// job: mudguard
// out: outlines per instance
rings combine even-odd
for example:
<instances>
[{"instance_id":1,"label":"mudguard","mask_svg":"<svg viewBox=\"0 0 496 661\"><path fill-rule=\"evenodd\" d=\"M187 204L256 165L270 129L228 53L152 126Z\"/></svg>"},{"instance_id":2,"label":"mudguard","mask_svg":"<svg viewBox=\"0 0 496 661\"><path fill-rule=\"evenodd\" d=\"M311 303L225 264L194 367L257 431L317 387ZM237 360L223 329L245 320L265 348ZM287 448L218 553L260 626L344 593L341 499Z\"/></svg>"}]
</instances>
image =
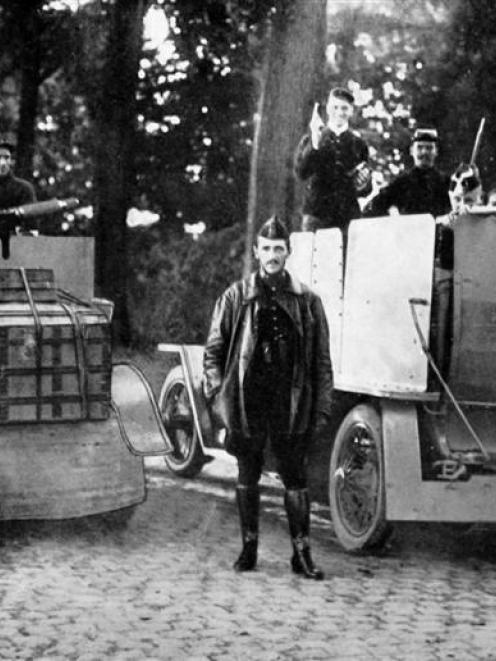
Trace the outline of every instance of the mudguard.
<instances>
[{"instance_id":1,"label":"mudguard","mask_svg":"<svg viewBox=\"0 0 496 661\"><path fill-rule=\"evenodd\" d=\"M112 408L116 416L122 438L132 453L137 456L162 455L173 451L172 445L163 424L152 390L144 375L138 367L131 363L122 362L113 365L112 372Z\"/></svg>"}]
</instances>

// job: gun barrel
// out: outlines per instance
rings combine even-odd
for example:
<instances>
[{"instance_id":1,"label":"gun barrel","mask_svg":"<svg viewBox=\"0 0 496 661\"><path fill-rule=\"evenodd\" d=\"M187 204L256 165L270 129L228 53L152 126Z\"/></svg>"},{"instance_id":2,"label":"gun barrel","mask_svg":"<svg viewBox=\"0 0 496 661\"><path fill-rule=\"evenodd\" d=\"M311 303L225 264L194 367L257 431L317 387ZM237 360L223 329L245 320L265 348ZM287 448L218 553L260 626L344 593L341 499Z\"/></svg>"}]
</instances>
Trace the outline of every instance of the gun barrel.
<instances>
[{"instance_id":1,"label":"gun barrel","mask_svg":"<svg viewBox=\"0 0 496 661\"><path fill-rule=\"evenodd\" d=\"M482 117L479 126L476 136L470 162L471 164L475 164L479 150L485 123L485 117Z\"/></svg>"},{"instance_id":2,"label":"gun barrel","mask_svg":"<svg viewBox=\"0 0 496 661\"><path fill-rule=\"evenodd\" d=\"M70 198L61 200L54 199L26 204L16 207L12 207L8 209L0 210L0 216L15 216L23 218L48 214L61 211L72 209L79 205L79 200L76 198Z\"/></svg>"}]
</instances>

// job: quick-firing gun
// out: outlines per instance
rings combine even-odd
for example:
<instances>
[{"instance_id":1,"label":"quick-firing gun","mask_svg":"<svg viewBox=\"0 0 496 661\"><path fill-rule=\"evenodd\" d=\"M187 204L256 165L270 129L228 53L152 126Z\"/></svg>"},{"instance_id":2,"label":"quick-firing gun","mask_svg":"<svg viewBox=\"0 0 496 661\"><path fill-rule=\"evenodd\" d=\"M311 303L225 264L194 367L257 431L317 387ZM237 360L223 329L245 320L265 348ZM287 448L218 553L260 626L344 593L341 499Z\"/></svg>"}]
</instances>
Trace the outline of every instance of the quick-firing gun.
<instances>
[{"instance_id":1,"label":"quick-firing gun","mask_svg":"<svg viewBox=\"0 0 496 661\"><path fill-rule=\"evenodd\" d=\"M10 236L15 232L15 228L21 223L23 219L39 216L51 214L62 211L66 211L75 208L79 205L79 200L75 198L70 198L61 200L55 199L30 203L4 209L0 209L0 239L2 246L2 257L7 260L10 255Z\"/></svg>"}]
</instances>

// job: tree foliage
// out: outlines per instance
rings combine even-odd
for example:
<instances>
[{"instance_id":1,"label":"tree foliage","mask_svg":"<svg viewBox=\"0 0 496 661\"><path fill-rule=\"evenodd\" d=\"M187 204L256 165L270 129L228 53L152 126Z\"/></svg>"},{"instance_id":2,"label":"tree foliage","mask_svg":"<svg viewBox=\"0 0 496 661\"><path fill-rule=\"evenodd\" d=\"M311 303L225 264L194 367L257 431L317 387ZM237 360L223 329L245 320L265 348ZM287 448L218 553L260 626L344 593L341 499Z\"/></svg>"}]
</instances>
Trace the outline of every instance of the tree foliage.
<instances>
[{"instance_id":1,"label":"tree foliage","mask_svg":"<svg viewBox=\"0 0 496 661\"><path fill-rule=\"evenodd\" d=\"M437 84L437 93L434 98L439 112L439 119L446 141L450 146L454 162L469 161L474 141L481 118L486 117L486 126L477 163L480 167L485 188L496 185L495 163L496 159L496 126L494 120L496 112L496 6L490 0L459 0L453 4L446 36L446 44L441 58L433 74Z\"/></svg>"},{"instance_id":2,"label":"tree foliage","mask_svg":"<svg viewBox=\"0 0 496 661\"><path fill-rule=\"evenodd\" d=\"M215 298L233 281L241 276L242 256L244 245L243 226L238 224L215 232L205 233L196 241L182 237L173 237L166 243L159 241L159 231L152 229L138 230L135 235L134 250L130 260L132 274L130 292L131 309L136 311L131 320L133 341L142 344L154 344L165 341L183 343L204 343Z\"/></svg>"},{"instance_id":3,"label":"tree foliage","mask_svg":"<svg viewBox=\"0 0 496 661\"><path fill-rule=\"evenodd\" d=\"M361 131L371 148L373 168L387 181L409 164L408 149L412 130L416 125L439 126L439 111L433 98L437 96L438 82L432 76L443 51L443 44L438 35L446 30L449 13L447 1L419 2L412 0L381 1L363 0L342 9L340 4L329 15L328 59L326 88L341 84L349 84L359 102L354 125Z\"/></svg>"},{"instance_id":4,"label":"tree foliage","mask_svg":"<svg viewBox=\"0 0 496 661\"><path fill-rule=\"evenodd\" d=\"M133 330L141 336L165 323L187 335L179 314L194 328L188 337L199 339L205 327L200 318L221 288L236 271L233 262L215 258L214 250L225 250L237 258L245 217L251 217L251 230L274 210L297 222L301 191L292 174L293 151L309 120L314 100L323 101L330 86L347 84L360 101L355 124L371 146L373 168L387 180L409 164L407 150L412 129L419 124L437 126L442 140L441 165L447 169L469 156L481 115L488 118L479 161L487 185L493 182L495 129L493 121L495 96L496 11L491 0L328 0L327 32L324 19L326 0L151 0L129 3L119 0L91 0L79 3L77 12L64 2L0 0L0 132L16 130L19 142L18 171L33 176L40 198L75 196L95 211L92 230L97 235L99 280L124 311L126 290L132 292ZM162 219L153 230L132 232L132 268L125 270L128 251L125 213L133 198L143 192ZM140 43L144 14L151 7L157 19L166 17L163 43ZM206 234L197 243L184 236L183 224L201 222L206 224ZM197 291L206 307L179 304L179 297L196 301ZM195 269L206 269L209 289ZM211 266L200 259L201 250L210 256ZM188 268L173 261L181 256ZM159 273L160 287L153 282Z\"/></svg>"}]
</instances>

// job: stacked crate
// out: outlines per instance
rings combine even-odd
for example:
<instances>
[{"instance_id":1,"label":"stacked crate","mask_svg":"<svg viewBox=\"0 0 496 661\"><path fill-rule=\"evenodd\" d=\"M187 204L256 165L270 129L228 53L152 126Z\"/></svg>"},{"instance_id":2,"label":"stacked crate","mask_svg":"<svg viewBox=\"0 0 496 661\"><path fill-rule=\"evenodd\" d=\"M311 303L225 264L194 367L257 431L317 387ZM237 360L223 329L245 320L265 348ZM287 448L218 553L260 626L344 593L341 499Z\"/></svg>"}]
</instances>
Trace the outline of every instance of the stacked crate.
<instances>
[{"instance_id":1,"label":"stacked crate","mask_svg":"<svg viewBox=\"0 0 496 661\"><path fill-rule=\"evenodd\" d=\"M53 272L46 269L2 269L0 273L0 423L90 420L106 419L109 414L111 375L111 332L109 320L101 309L61 294L55 290Z\"/></svg>"}]
</instances>

